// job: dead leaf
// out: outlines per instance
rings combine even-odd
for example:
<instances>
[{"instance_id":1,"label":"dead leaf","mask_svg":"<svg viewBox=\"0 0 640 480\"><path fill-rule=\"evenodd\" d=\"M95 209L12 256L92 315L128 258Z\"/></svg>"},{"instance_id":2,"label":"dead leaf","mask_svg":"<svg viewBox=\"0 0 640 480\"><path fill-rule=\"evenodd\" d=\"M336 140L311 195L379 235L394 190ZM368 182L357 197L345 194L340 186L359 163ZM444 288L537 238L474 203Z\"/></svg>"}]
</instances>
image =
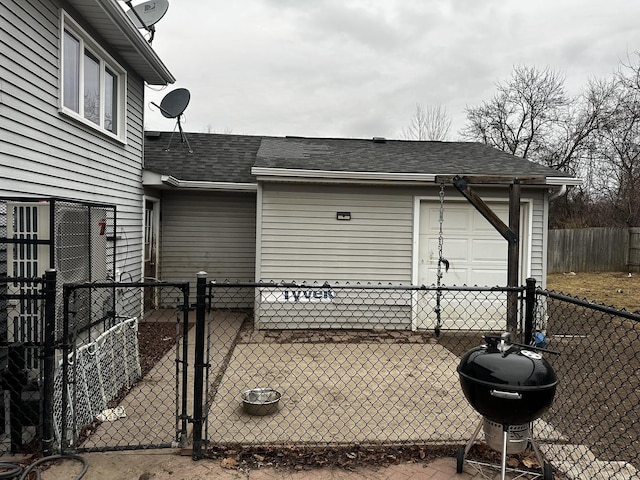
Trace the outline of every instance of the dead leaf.
<instances>
[{"instance_id":1,"label":"dead leaf","mask_svg":"<svg viewBox=\"0 0 640 480\"><path fill-rule=\"evenodd\" d=\"M227 469L232 469L237 468L239 464L235 457L229 457L225 458L221 461L221 467Z\"/></svg>"},{"instance_id":2,"label":"dead leaf","mask_svg":"<svg viewBox=\"0 0 640 480\"><path fill-rule=\"evenodd\" d=\"M526 456L526 457L522 459L522 463L528 468L538 468L540 467L537 460L534 456Z\"/></svg>"}]
</instances>

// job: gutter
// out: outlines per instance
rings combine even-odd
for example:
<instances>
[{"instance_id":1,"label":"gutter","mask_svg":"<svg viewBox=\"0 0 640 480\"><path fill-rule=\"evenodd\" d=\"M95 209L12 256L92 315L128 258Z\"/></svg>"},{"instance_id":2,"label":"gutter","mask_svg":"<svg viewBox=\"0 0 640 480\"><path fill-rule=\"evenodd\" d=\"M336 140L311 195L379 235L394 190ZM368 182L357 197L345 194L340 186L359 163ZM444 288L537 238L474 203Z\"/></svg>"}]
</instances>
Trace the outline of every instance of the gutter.
<instances>
[{"instance_id":1,"label":"gutter","mask_svg":"<svg viewBox=\"0 0 640 480\"><path fill-rule=\"evenodd\" d=\"M174 187L181 189L183 189L217 191L234 191L257 192L257 184L251 183L212 182L202 181L190 181L178 180L178 184Z\"/></svg>"},{"instance_id":2,"label":"gutter","mask_svg":"<svg viewBox=\"0 0 640 480\"><path fill-rule=\"evenodd\" d=\"M555 189L550 189L551 194L550 194L549 198L549 202L553 201L562 196L566 194L567 188L566 184L559 187L561 188Z\"/></svg>"},{"instance_id":3,"label":"gutter","mask_svg":"<svg viewBox=\"0 0 640 480\"><path fill-rule=\"evenodd\" d=\"M143 77L147 83L154 85L160 85L173 84L176 80L164 64L156 53L141 34L116 0L94 0L98 7L111 19L113 23L122 33L134 49L156 73L159 78L152 79ZM73 0L69 3L75 4L79 2Z\"/></svg>"},{"instance_id":4,"label":"gutter","mask_svg":"<svg viewBox=\"0 0 640 480\"><path fill-rule=\"evenodd\" d=\"M160 174L149 170L143 170L143 177L142 181L143 187L163 189L176 189L187 190L210 191L225 191L248 192L257 192L257 183L251 183L218 182L206 181L191 181L181 180L173 176Z\"/></svg>"},{"instance_id":5,"label":"gutter","mask_svg":"<svg viewBox=\"0 0 640 480\"><path fill-rule=\"evenodd\" d=\"M264 167L253 167L250 172L261 180L296 181L314 181L333 180L337 182L353 181L364 182L368 181L375 182L394 182L437 183L437 177L442 176L434 174L413 173L371 172L341 171L333 171ZM571 177L545 177L545 181L543 185L562 187L566 188L569 185L582 185L582 179Z\"/></svg>"}]
</instances>

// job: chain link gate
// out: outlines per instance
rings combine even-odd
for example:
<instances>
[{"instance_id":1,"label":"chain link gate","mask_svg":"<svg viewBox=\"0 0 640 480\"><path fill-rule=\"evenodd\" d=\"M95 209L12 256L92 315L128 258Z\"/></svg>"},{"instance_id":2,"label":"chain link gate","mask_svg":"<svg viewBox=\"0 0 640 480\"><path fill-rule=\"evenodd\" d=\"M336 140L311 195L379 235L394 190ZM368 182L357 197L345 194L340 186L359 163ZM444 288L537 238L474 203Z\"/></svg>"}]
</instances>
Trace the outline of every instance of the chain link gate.
<instances>
[{"instance_id":1,"label":"chain link gate","mask_svg":"<svg viewBox=\"0 0 640 480\"><path fill-rule=\"evenodd\" d=\"M189 399L188 384L189 366L189 283L94 283L63 286L63 315L56 324L53 333L55 359L52 379L53 435L62 452L105 451L184 446L187 438Z\"/></svg>"}]
</instances>

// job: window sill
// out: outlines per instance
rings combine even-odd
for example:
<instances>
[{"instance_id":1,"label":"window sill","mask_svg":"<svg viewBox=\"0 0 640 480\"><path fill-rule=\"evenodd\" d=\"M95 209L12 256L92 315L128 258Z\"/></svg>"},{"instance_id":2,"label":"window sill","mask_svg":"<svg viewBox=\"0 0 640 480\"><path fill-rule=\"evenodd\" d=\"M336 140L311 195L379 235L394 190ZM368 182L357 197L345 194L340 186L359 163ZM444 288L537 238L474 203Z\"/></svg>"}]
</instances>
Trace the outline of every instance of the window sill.
<instances>
[{"instance_id":1,"label":"window sill","mask_svg":"<svg viewBox=\"0 0 640 480\"><path fill-rule=\"evenodd\" d=\"M96 133L95 134L116 142L123 147L127 145L126 139L124 136L120 136L102 128L94 123L81 116L72 110L63 107L59 109L59 113L64 117L71 120L75 123L78 123Z\"/></svg>"}]
</instances>

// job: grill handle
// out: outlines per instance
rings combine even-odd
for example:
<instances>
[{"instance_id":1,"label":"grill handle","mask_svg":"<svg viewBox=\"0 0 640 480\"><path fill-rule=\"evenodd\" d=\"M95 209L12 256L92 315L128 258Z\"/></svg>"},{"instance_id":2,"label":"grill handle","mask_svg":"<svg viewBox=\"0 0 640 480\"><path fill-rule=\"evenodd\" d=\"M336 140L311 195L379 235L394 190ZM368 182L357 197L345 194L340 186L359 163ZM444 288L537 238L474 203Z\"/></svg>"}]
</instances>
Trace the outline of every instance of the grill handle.
<instances>
[{"instance_id":1,"label":"grill handle","mask_svg":"<svg viewBox=\"0 0 640 480\"><path fill-rule=\"evenodd\" d=\"M496 390L490 390L490 395L499 398L510 400L520 400L522 397L521 393Z\"/></svg>"}]
</instances>

